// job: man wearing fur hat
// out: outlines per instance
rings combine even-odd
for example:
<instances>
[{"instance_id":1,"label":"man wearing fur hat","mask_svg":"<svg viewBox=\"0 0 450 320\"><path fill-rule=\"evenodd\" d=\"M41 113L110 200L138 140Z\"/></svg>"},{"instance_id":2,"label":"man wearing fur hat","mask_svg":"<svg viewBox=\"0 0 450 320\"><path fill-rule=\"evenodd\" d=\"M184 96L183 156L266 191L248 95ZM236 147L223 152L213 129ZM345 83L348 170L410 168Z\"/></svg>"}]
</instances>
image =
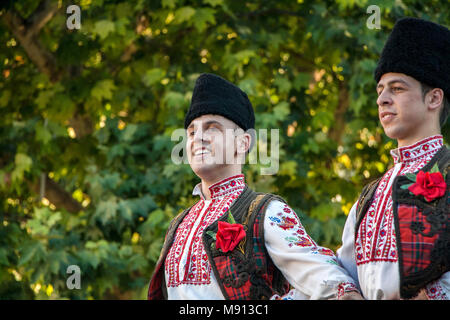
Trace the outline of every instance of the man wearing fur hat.
<instances>
[{"instance_id":1,"label":"man wearing fur hat","mask_svg":"<svg viewBox=\"0 0 450 320\"><path fill-rule=\"evenodd\" d=\"M339 261L358 282L363 296L368 299L450 299L450 172L450 152L444 145L441 128L445 123L449 114L450 80L450 33L448 29L435 23L413 18L403 18L396 23L386 43L374 74L377 85L379 119L387 136L398 141L398 148L390 151L395 165L380 178L366 186L350 212L343 233L343 245L337 252Z\"/></svg>"},{"instance_id":2,"label":"man wearing fur hat","mask_svg":"<svg viewBox=\"0 0 450 320\"><path fill-rule=\"evenodd\" d=\"M241 166L252 142L252 135L247 131L254 128L255 121L253 108L246 94L235 85L213 74L202 74L196 81L190 108L185 119L185 127L187 134L187 156L192 170L202 181L194 187L193 194L199 197L198 202L177 216L169 226L161 254L150 282L148 294L148 299L273 299L279 298L308 299L330 299L344 297L356 298L360 297L353 280L343 268L338 265L333 251L317 245L306 232L295 212L279 196L254 192L246 185Z\"/></svg>"}]
</instances>

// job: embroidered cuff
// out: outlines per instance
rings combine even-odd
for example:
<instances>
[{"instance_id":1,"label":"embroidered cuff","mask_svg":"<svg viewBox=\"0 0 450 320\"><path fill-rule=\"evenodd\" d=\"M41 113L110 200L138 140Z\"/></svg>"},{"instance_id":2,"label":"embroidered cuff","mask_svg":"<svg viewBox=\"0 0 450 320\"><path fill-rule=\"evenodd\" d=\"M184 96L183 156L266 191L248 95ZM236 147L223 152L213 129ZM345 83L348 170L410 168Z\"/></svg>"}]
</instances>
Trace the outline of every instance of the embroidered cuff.
<instances>
[{"instance_id":1,"label":"embroidered cuff","mask_svg":"<svg viewBox=\"0 0 450 320\"><path fill-rule=\"evenodd\" d=\"M450 298L446 293L440 284L439 281L434 281L426 286L426 294L429 300L447 300Z\"/></svg>"},{"instance_id":2,"label":"embroidered cuff","mask_svg":"<svg viewBox=\"0 0 450 320\"><path fill-rule=\"evenodd\" d=\"M347 282L343 282L345 283L340 283L338 287L337 299L340 299L344 294L349 292L354 291L359 293L359 291L355 284L353 283Z\"/></svg>"}]
</instances>

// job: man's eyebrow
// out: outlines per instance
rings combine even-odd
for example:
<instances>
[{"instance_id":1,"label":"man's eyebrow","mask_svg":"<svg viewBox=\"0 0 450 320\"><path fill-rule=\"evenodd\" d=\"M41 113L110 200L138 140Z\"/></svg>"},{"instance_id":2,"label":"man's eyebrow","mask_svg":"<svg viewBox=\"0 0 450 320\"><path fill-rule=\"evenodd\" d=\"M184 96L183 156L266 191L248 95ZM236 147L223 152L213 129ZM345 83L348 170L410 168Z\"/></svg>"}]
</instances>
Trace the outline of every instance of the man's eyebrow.
<instances>
[{"instance_id":1,"label":"man's eyebrow","mask_svg":"<svg viewBox=\"0 0 450 320\"><path fill-rule=\"evenodd\" d=\"M223 124L215 120L210 120L208 121L207 121L203 124L207 126L209 125L214 124L215 124L219 125L223 127Z\"/></svg>"},{"instance_id":2,"label":"man's eyebrow","mask_svg":"<svg viewBox=\"0 0 450 320\"><path fill-rule=\"evenodd\" d=\"M401 79L394 79L390 81L386 84L388 85L392 85L394 83L401 83L409 87L409 84L405 81ZM384 87L384 85L380 83L379 83L376 88Z\"/></svg>"},{"instance_id":3,"label":"man's eyebrow","mask_svg":"<svg viewBox=\"0 0 450 320\"><path fill-rule=\"evenodd\" d=\"M223 124L215 120L211 120L201 123L205 126L208 126L212 124L216 124L222 126L223 128ZM195 126L193 122L187 127L187 130Z\"/></svg>"}]
</instances>

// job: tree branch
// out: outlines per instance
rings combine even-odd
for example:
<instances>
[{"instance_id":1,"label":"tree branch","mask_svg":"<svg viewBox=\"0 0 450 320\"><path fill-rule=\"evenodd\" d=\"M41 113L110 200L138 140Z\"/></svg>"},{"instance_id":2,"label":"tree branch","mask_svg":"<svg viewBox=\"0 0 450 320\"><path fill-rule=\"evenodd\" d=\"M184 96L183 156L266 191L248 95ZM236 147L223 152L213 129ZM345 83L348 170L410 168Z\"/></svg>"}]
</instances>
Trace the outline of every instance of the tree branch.
<instances>
[{"instance_id":1,"label":"tree branch","mask_svg":"<svg viewBox=\"0 0 450 320\"><path fill-rule=\"evenodd\" d=\"M64 209L71 213L76 213L84 209L83 208L82 205L77 201L66 191L54 181L46 175L45 186L45 190L43 196L58 209ZM26 181L30 189L37 194L40 194L40 182L33 182L27 179ZM8 187L11 183L11 174L7 172L4 176L4 182Z\"/></svg>"},{"instance_id":2,"label":"tree branch","mask_svg":"<svg viewBox=\"0 0 450 320\"><path fill-rule=\"evenodd\" d=\"M84 209L83 208L80 203L73 198L73 197L54 181L46 175L44 197L48 199L56 208L62 208L66 210L71 213L76 213ZM33 191L38 194L40 193L40 183L33 183L29 182L28 184Z\"/></svg>"},{"instance_id":3,"label":"tree branch","mask_svg":"<svg viewBox=\"0 0 450 320\"><path fill-rule=\"evenodd\" d=\"M61 76L61 71L57 69L56 60L52 54L42 46L37 37L38 33L42 28L54 15L58 10L57 5L53 1L48 0L41 2L35 12L25 21L14 9L7 10L3 15L3 19L6 24L12 33L18 40L24 49L30 59L40 71L48 76L52 82L57 82Z\"/></svg>"},{"instance_id":4,"label":"tree branch","mask_svg":"<svg viewBox=\"0 0 450 320\"><path fill-rule=\"evenodd\" d=\"M329 137L333 140L340 144L341 144L342 137L345 127L345 114L349 106L349 92L347 87L345 83L340 80L338 86L339 90L338 97L338 105L334 113L334 117L335 121L329 132Z\"/></svg>"},{"instance_id":5,"label":"tree branch","mask_svg":"<svg viewBox=\"0 0 450 320\"><path fill-rule=\"evenodd\" d=\"M28 27L27 26L29 36L31 36L39 33L39 32L48 21L55 15L58 10L58 6L56 2L50 0L46 0L41 2L35 12L26 22Z\"/></svg>"}]
</instances>

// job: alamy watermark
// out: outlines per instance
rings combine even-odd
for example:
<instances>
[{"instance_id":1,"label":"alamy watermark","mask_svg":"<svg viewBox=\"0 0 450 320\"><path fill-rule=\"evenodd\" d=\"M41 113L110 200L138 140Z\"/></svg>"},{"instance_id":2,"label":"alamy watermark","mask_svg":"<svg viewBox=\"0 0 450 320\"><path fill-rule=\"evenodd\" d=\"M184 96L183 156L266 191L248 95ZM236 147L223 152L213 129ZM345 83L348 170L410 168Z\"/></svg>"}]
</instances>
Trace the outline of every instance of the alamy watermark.
<instances>
[{"instance_id":1,"label":"alamy watermark","mask_svg":"<svg viewBox=\"0 0 450 320\"><path fill-rule=\"evenodd\" d=\"M66 283L67 288L71 290L76 289L81 289L81 270L79 266L75 265L71 265L67 267L66 273L71 275L67 278Z\"/></svg>"},{"instance_id":2,"label":"alamy watermark","mask_svg":"<svg viewBox=\"0 0 450 320\"><path fill-rule=\"evenodd\" d=\"M371 14L367 20L366 23L367 28L371 29L381 29L381 10L379 6L375 5L371 5L367 8L366 12L367 14Z\"/></svg>"},{"instance_id":3,"label":"alamy watermark","mask_svg":"<svg viewBox=\"0 0 450 320\"><path fill-rule=\"evenodd\" d=\"M171 142L179 142L172 148L171 159L174 164L191 164L195 162L206 165L217 164L243 164L248 161L248 164L254 165L259 164L260 174L265 175L272 175L277 173L279 169L280 143L280 136L279 129L258 129L260 130L250 129L245 132L251 136L253 146L246 156L238 157L235 156L237 148L234 144L236 136L234 129L227 129L225 134L214 135L214 139L220 140L220 146L234 146L230 148L219 147L212 150L212 141L206 142L202 142L202 150L196 150L200 153L200 157L195 155L196 149L186 145L189 143L185 129L180 128L173 131L171 137Z\"/></svg>"},{"instance_id":4,"label":"alamy watermark","mask_svg":"<svg viewBox=\"0 0 450 320\"><path fill-rule=\"evenodd\" d=\"M81 10L79 6L77 5L71 5L67 7L66 12L66 13L71 15L66 19L66 25L69 30L77 29L78 31L81 27Z\"/></svg>"}]
</instances>

